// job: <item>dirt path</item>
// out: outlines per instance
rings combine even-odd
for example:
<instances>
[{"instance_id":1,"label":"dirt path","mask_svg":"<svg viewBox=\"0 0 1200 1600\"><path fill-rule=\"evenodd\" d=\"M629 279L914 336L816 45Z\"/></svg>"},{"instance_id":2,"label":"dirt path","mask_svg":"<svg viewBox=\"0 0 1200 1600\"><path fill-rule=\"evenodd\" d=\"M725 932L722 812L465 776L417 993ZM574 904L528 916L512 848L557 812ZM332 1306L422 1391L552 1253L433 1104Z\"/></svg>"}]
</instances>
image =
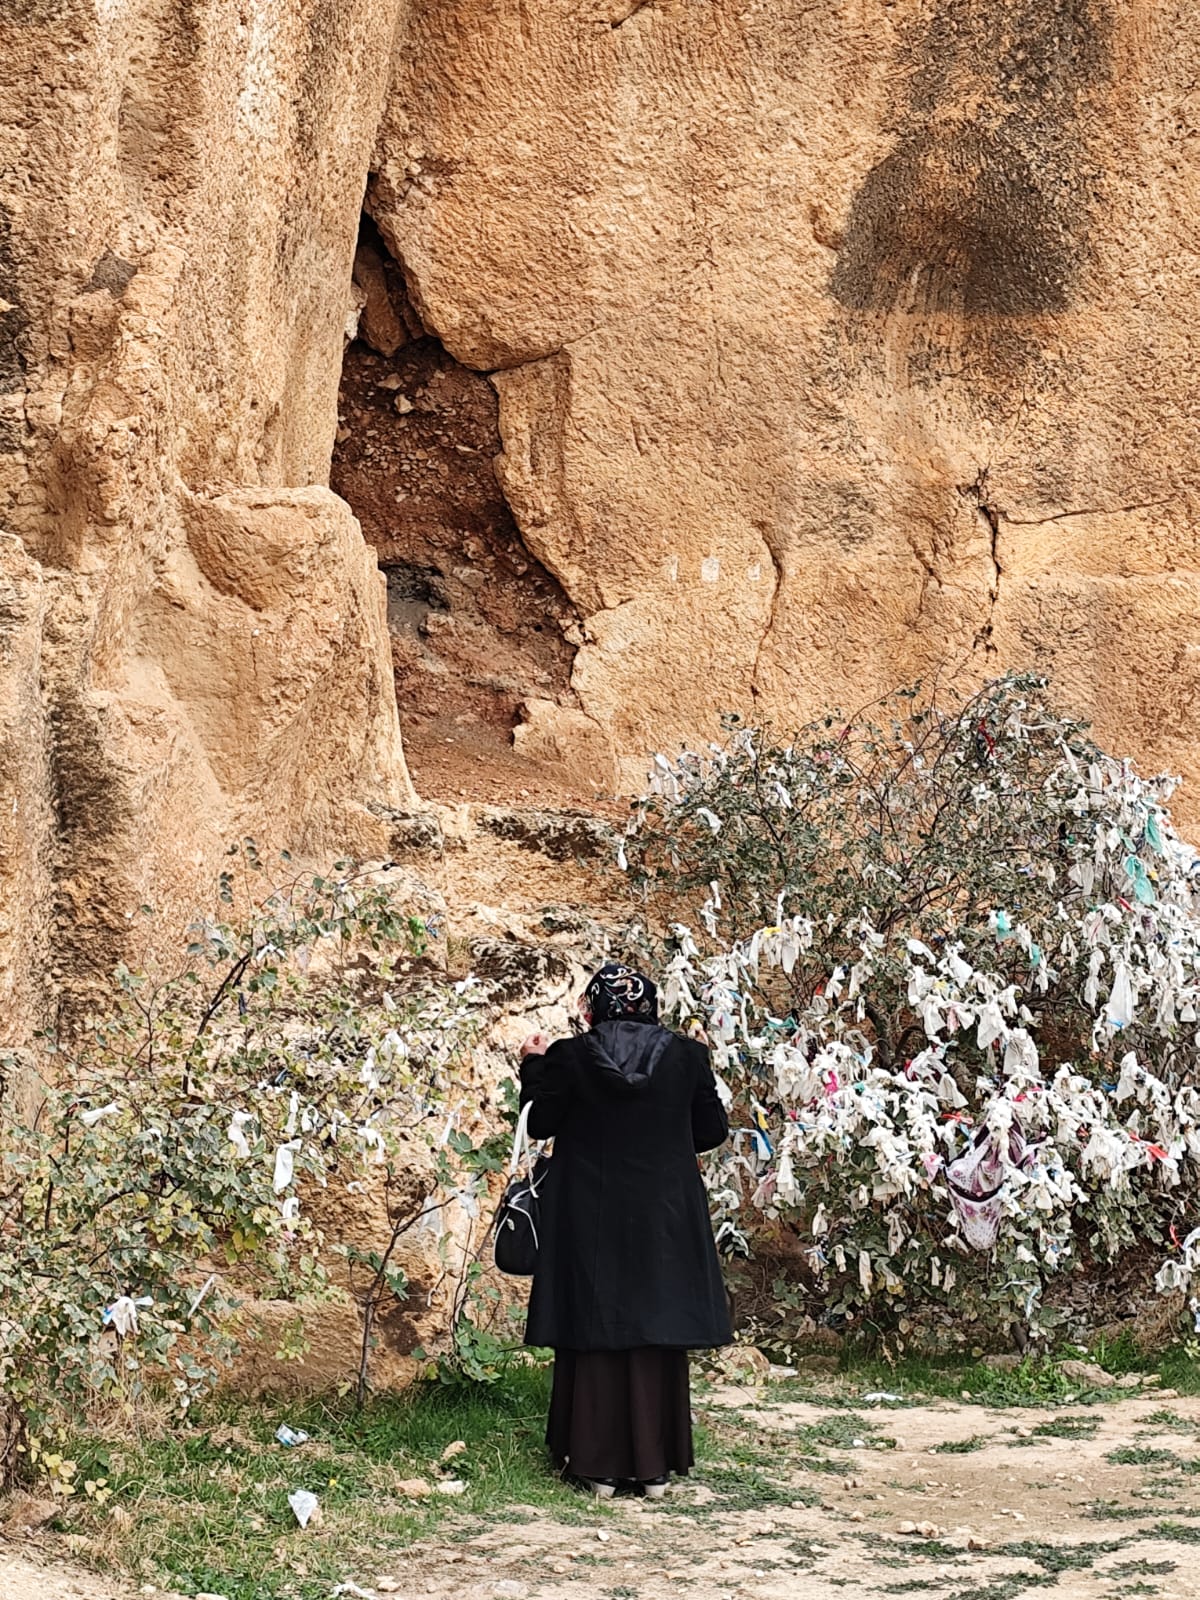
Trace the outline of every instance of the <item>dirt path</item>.
<instances>
[{"instance_id":1,"label":"dirt path","mask_svg":"<svg viewBox=\"0 0 1200 1600\"><path fill-rule=\"evenodd\" d=\"M945 1402L904 1408L788 1401L781 1385L767 1399L733 1386L710 1391L700 1405L717 1458L664 1502L581 1502L574 1521L514 1507L508 1519L414 1546L400 1566L381 1567L366 1551L348 1579L369 1595L429 1600L664 1600L686 1593L697 1600L833 1600L840 1596L933 1596L937 1600L1011 1600L1041 1590L1054 1600L1200 1600L1200 1400L1148 1395L1107 1406L1017 1410ZM1 1600L141 1600L149 1591L88 1576L49 1562L51 1543L0 1558Z\"/></svg>"},{"instance_id":2,"label":"dirt path","mask_svg":"<svg viewBox=\"0 0 1200 1600\"><path fill-rule=\"evenodd\" d=\"M6 1553L0 1546L0 1600L133 1600L147 1600L147 1595L141 1589L79 1571L49 1558L42 1560L40 1553L32 1557ZM174 1600L160 1589L153 1600Z\"/></svg>"},{"instance_id":3,"label":"dirt path","mask_svg":"<svg viewBox=\"0 0 1200 1600\"><path fill-rule=\"evenodd\" d=\"M715 1391L704 1407L719 1430L723 1410L752 1433L756 1465L732 1463L657 1505L624 1499L594 1513L588 1526L564 1526L540 1516L477 1534L458 1546L417 1549L397 1591L404 1600L520 1600L666 1600L685 1591L695 1600L832 1600L841 1595L936 1595L948 1600L1008 1600L1044 1588L1058 1600L1116 1600L1124 1595L1198 1600L1200 1589L1200 1401L1140 1399L1105 1408L1025 1411L950 1404L891 1410L834 1411L815 1404L757 1403L739 1389ZM803 1450L821 1455L821 1470L795 1470ZM1137 1460L1113 1462L1111 1452L1136 1452Z\"/></svg>"}]
</instances>

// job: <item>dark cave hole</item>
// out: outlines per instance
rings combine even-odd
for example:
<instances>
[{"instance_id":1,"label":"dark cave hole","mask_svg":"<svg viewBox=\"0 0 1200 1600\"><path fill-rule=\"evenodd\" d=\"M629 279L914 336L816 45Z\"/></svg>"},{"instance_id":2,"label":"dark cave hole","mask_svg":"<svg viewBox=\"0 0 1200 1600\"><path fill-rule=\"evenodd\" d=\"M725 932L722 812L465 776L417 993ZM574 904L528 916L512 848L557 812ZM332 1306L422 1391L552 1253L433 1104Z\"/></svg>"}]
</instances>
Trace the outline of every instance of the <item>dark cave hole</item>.
<instances>
[{"instance_id":1,"label":"dark cave hole","mask_svg":"<svg viewBox=\"0 0 1200 1600\"><path fill-rule=\"evenodd\" d=\"M420 324L407 295L403 273L370 218L363 216L353 279L360 311L357 336L346 345L339 398L339 420L330 484L353 508L387 578L388 615L401 725L419 790L452 784L454 760L511 759L511 734L528 699L571 701L570 678L574 649L563 635L578 617L558 582L527 551L492 466L501 449L497 395L487 376L463 366Z\"/></svg>"}]
</instances>

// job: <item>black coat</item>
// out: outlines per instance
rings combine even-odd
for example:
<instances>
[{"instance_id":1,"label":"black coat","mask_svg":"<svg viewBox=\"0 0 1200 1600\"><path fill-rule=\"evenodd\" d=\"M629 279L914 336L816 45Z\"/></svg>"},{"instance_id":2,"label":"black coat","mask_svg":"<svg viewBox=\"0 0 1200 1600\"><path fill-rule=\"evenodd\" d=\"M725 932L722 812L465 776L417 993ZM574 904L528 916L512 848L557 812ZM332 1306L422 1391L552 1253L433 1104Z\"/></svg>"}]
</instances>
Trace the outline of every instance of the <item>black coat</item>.
<instances>
[{"instance_id":1,"label":"black coat","mask_svg":"<svg viewBox=\"0 0 1200 1600\"><path fill-rule=\"evenodd\" d=\"M534 1139L554 1137L554 1152L542 1194L538 1266L531 1293L525 1342L535 1346L585 1350L617 1350L643 1347L710 1348L732 1342L728 1309L696 1152L718 1147L729 1133L705 1047L649 1022L607 1021L582 1036L555 1041L543 1056L527 1058L521 1069L522 1103L533 1100L529 1129Z\"/></svg>"}]
</instances>

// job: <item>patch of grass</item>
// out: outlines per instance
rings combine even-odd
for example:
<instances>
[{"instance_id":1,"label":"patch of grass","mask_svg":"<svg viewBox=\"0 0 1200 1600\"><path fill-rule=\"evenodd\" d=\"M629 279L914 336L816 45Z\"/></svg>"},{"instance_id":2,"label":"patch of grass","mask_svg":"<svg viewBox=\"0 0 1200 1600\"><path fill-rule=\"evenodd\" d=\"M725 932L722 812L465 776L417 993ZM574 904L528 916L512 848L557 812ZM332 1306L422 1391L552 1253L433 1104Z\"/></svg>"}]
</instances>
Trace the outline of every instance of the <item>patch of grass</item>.
<instances>
[{"instance_id":1,"label":"patch of grass","mask_svg":"<svg viewBox=\"0 0 1200 1600\"><path fill-rule=\"evenodd\" d=\"M736 1468L744 1474L769 1474L784 1453L790 1466L809 1472L847 1475L853 1471L852 1463L828 1457L812 1448L806 1439L800 1439L801 1455L793 1456L790 1436L782 1432L763 1437L759 1423L749 1424L736 1412L714 1409L707 1412L704 1425L694 1430L698 1459L713 1461L717 1470ZM700 1514L725 1507L699 1506L691 1508L691 1514ZM702 1481L709 1482L708 1474L702 1471ZM802 1492L797 1489L792 1498L798 1498Z\"/></svg>"},{"instance_id":2,"label":"patch of grass","mask_svg":"<svg viewBox=\"0 0 1200 1600\"><path fill-rule=\"evenodd\" d=\"M974 1435L966 1439L944 1442L932 1448L932 1453L941 1454L966 1454L975 1452L983 1449L991 1442L988 1436Z\"/></svg>"},{"instance_id":3,"label":"patch of grass","mask_svg":"<svg viewBox=\"0 0 1200 1600\"><path fill-rule=\"evenodd\" d=\"M1014 1370L996 1370L985 1367L977 1367L964 1386L971 1391L973 1398L983 1400L994 1406L1010 1406L1050 1405L1097 1399L1104 1391L1081 1391L1079 1384L1065 1376L1060 1367L1052 1362L1030 1357Z\"/></svg>"},{"instance_id":4,"label":"patch of grass","mask_svg":"<svg viewBox=\"0 0 1200 1600\"><path fill-rule=\"evenodd\" d=\"M1101 1499L1090 1502L1086 1510L1086 1515L1093 1520L1123 1521L1143 1519L1152 1514L1149 1507L1132 1507L1119 1505L1117 1502Z\"/></svg>"},{"instance_id":5,"label":"patch of grass","mask_svg":"<svg viewBox=\"0 0 1200 1600\"><path fill-rule=\"evenodd\" d=\"M1054 1360L1031 1356L1012 1370L998 1370L966 1357L906 1357L891 1362L857 1350L847 1352L839 1378L865 1391L878 1390L899 1393L903 1405L917 1403L925 1397L960 1399L965 1389L971 1400L997 1406L1053 1405L1074 1399L1083 1404L1137 1398L1139 1391L1080 1391L1079 1384L1065 1377ZM1200 1395L1200 1363L1182 1343L1156 1355L1141 1354L1127 1337L1099 1345L1088 1358L1117 1375L1135 1371L1160 1374L1163 1385L1183 1395ZM809 1398L831 1402L816 1383ZM790 1379L787 1397L795 1399L801 1397Z\"/></svg>"},{"instance_id":6,"label":"patch of grass","mask_svg":"<svg viewBox=\"0 0 1200 1600\"><path fill-rule=\"evenodd\" d=\"M1068 1439L1091 1439L1099 1428L1099 1419L1085 1416L1065 1416L1049 1419L1034 1426L1032 1430L1033 1435L1039 1438L1050 1437Z\"/></svg>"},{"instance_id":7,"label":"patch of grass","mask_svg":"<svg viewBox=\"0 0 1200 1600\"><path fill-rule=\"evenodd\" d=\"M701 1516L762 1508L768 1506L790 1506L798 1501L811 1506L820 1503L820 1496L808 1488L783 1484L768 1478L761 1471L742 1463L708 1463L697 1471L697 1480L712 1492L716 1499L706 1504L685 1506L675 1501L673 1509L689 1515Z\"/></svg>"},{"instance_id":8,"label":"patch of grass","mask_svg":"<svg viewBox=\"0 0 1200 1600\"><path fill-rule=\"evenodd\" d=\"M706 1441L719 1441L720 1449L711 1451L751 1467L770 1468L784 1450L791 1466L807 1472L847 1476L855 1471L854 1463L847 1458L825 1455L826 1446L850 1447L856 1439L877 1448L894 1448L896 1440L879 1435L872 1422L853 1413L832 1412L820 1422L799 1427L789 1433L781 1431L764 1440L759 1428L740 1421L737 1413L714 1408L706 1413L703 1437Z\"/></svg>"},{"instance_id":9,"label":"patch of grass","mask_svg":"<svg viewBox=\"0 0 1200 1600\"><path fill-rule=\"evenodd\" d=\"M974 1585L968 1590L957 1591L946 1600L1015 1600L1029 1589L1057 1584L1057 1575L1043 1573L1034 1576L1016 1575L1002 1578L993 1583L980 1586Z\"/></svg>"},{"instance_id":10,"label":"patch of grass","mask_svg":"<svg viewBox=\"0 0 1200 1600\"><path fill-rule=\"evenodd\" d=\"M903 1554L878 1554L881 1545L886 1552L896 1548L892 1541L883 1542L878 1534L858 1532L852 1535L856 1540L872 1549L874 1564L895 1568L905 1568L911 1566L914 1555L945 1563L961 1563L965 1558L962 1550L938 1540L905 1540Z\"/></svg>"},{"instance_id":11,"label":"patch of grass","mask_svg":"<svg viewBox=\"0 0 1200 1600\"><path fill-rule=\"evenodd\" d=\"M906 1594L942 1590L945 1586L947 1579L934 1577L913 1579L905 1582L883 1585L878 1592L886 1594Z\"/></svg>"},{"instance_id":12,"label":"patch of grass","mask_svg":"<svg viewBox=\"0 0 1200 1600\"><path fill-rule=\"evenodd\" d=\"M799 1444L828 1448L852 1448L856 1441L879 1448L895 1448L897 1441L893 1437L881 1434L875 1422L850 1410L843 1413L832 1413L819 1422L797 1428L792 1436Z\"/></svg>"},{"instance_id":13,"label":"patch of grass","mask_svg":"<svg viewBox=\"0 0 1200 1600\"><path fill-rule=\"evenodd\" d=\"M1165 1508L1156 1508L1149 1503L1141 1506L1123 1505L1114 1501L1100 1499L1089 1502L1084 1513L1090 1520L1111 1521L1139 1521L1161 1513ZM1190 1506L1178 1506L1170 1507L1171 1515L1178 1517L1200 1517L1200 1510L1193 1510ZM1200 1542L1200 1530L1188 1530L1188 1542ZM1137 1537L1150 1537L1144 1529Z\"/></svg>"},{"instance_id":14,"label":"patch of grass","mask_svg":"<svg viewBox=\"0 0 1200 1600\"><path fill-rule=\"evenodd\" d=\"M1143 1559L1136 1559L1114 1565L1106 1575L1116 1578L1147 1576L1164 1576L1176 1570L1178 1563L1168 1560L1153 1562Z\"/></svg>"},{"instance_id":15,"label":"patch of grass","mask_svg":"<svg viewBox=\"0 0 1200 1600\"><path fill-rule=\"evenodd\" d=\"M1200 1363L1186 1345L1180 1343L1155 1354L1142 1351L1127 1333L1111 1341L1099 1340L1089 1355L1089 1359L1094 1360L1107 1371L1117 1376L1133 1373L1153 1373L1160 1376L1163 1385L1185 1395L1200 1395Z\"/></svg>"},{"instance_id":16,"label":"patch of grass","mask_svg":"<svg viewBox=\"0 0 1200 1600\"><path fill-rule=\"evenodd\" d=\"M1130 1333L1124 1332L1112 1338L1099 1337L1087 1353L1087 1357L1115 1376L1151 1370L1151 1360L1139 1347Z\"/></svg>"},{"instance_id":17,"label":"patch of grass","mask_svg":"<svg viewBox=\"0 0 1200 1600\"><path fill-rule=\"evenodd\" d=\"M854 1378L865 1390L876 1389L900 1393L909 1404L926 1397L970 1400L996 1407L1052 1405L1066 1403L1093 1403L1107 1391L1080 1392L1079 1385L1066 1378L1054 1362L1030 1356L1012 1370L1000 1370L967 1358L922 1359L909 1357L894 1365L871 1359L852 1359L842 1376Z\"/></svg>"},{"instance_id":18,"label":"patch of grass","mask_svg":"<svg viewBox=\"0 0 1200 1600\"><path fill-rule=\"evenodd\" d=\"M376 1399L359 1413L346 1401L310 1400L276 1408L224 1402L210 1406L186 1432L113 1440L90 1434L73 1443L81 1478L107 1477L113 1496L106 1508L73 1501L63 1515L70 1529L90 1536L110 1562L147 1575L173 1590L218 1592L234 1600L325 1600L335 1583L361 1577L361 1551L383 1562L445 1521L494 1520L516 1505L544 1507L562 1522L594 1521L598 1508L559 1480L549 1468L542 1439L549 1384L548 1368L516 1367L494 1386L417 1385L403 1396ZM406 1499L398 1484L418 1477L434 1483L443 1475L438 1460L446 1446L460 1439L466 1446L448 1469L468 1485L462 1496ZM319 1537L298 1528L287 1495L300 1487L318 1494L323 1519ZM310 1444L289 1450L274 1442L274 1430L283 1421L312 1435ZM132 1523L120 1529L110 1514L118 1506L133 1511Z\"/></svg>"},{"instance_id":19,"label":"patch of grass","mask_svg":"<svg viewBox=\"0 0 1200 1600\"><path fill-rule=\"evenodd\" d=\"M1055 1575L1069 1571L1090 1569L1100 1557L1126 1549L1127 1541L1121 1540L1088 1542L1077 1544L1054 1544L1037 1541L1014 1542L997 1548L992 1553L1002 1558L1026 1560L1041 1568L1044 1573Z\"/></svg>"},{"instance_id":20,"label":"patch of grass","mask_svg":"<svg viewBox=\"0 0 1200 1600\"><path fill-rule=\"evenodd\" d=\"M917 1539L906 1542L906 1549L913 1554L941 1562L962 1562L965 1558L962 1550L937 1539Z\"/></svg>"},{"instance_id":21,"label":"patch of grass","mask_svg":"<svg viewBox=\"0 0 1200 1600\"><path fill-rule=\"evenodd\" d=\"M1192 1524L1167 1521L1162 1521L1155 1524L1152 1530L1153 1536L1174 1542L1200 1545L1200 1527Z\"/></svg>"},{"instance_id":22,"label":"patch of grass","mask_svg":"<svg viewBox=\"0 0 1200 1600\"><path fill-rule=\"evenodd\" d=\"M1172 1451L1159 1448L1132 1446L1123 1446L1106 1452L1105 1460L1118 1465L1143 1466L1175 1465L1179 1459Z\"/></svg>"},{"instance_id":23,"label":"patch of grass","mask_svg":"<svg viewBox=\"0 0 1200 1600\"><path fill-rule=\"evenodd\" d=\"M703 1425L694 1430L698 1466L695 1480L710 1490L714 1499L701 1503L672 1500L672 1509L676 1514L700 1519L733 1511L797 1503L818 1504L821 1497L809 1488L780 1482L775 1473L781 1454L790 1457L789 1436L783 1432L764 1434L760 1423L723 1408L707 1409ZM832 1471L836 1466L819 1458L805 1458L792 1464L809 1470Z\"/></svg>"},{"instance_id":24,"label":"patch of grass","mask_svg":"<svg viewBox=\"0 0 1200 1600\"><path fill-rule=\"evenodd\" d=\"M1148 1364L1152 1370L1160 1374L1164 1386L1175 1389L1181 1395L1193 1396L1200 1395L1200 1361L1182 1344L1178 1344L1162 1354L1159 1359Z\"/></svg>"},{"instance_id":25,"label":"patch of grass","mask_svg":"<svg viewBox=\"0 0 1200 1600\"><path fill-rule=\"evenodd\" d=\"M1195 1426L1193 1421L1168 1408L1163 1408L1148 1414L1143 1420L1143 1425L1161 1430L1184 1431L1192 1432Z\"/></svg>"},{"instance_id":26,"label":"patch of grass","mask_svg":"<svg viewBox=\"0 0 1200 1600\"><path fill-rule=\"evenodd\" d=\"M804 1471L843 1477L853 1475L856 1467L853 1462L844 1458L827 1456L817 1452L805 1451L793 1459L790 1464Z\"/></svg>"}]
</instances>

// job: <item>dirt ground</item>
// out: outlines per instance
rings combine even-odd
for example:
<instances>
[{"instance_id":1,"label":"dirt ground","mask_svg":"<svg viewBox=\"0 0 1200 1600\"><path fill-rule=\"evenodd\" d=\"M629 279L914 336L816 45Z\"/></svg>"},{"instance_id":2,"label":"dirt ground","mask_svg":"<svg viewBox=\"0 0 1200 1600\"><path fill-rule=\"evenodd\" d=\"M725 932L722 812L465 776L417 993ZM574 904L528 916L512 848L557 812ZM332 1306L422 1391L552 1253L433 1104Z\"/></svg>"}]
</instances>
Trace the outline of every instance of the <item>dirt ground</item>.
<instances>
[{"instance_id":1,"label":"dirt ground","mask_svg":"<svg viewBox=\"0 0 1200 1600\"><path fill-rule=\"evenodd\" d=\"M661 1505L621 1500L586 1531L537 1520L481 1535L455 1550L421 1550L398 1592L408 1600L426 1596L477 1600L525 1593L540 1600L597 1600L624 1596L658 1600L686 1591L697 1600L829 1600L845 1591L857 1596L930 1593L952 1600L1004 1600L1052 1587L1056 1600L1098 1600L1133 1594L1187 1600L1200 1596L1200 1478L1132 1465L1110 1463L1109 1451L1132 1448L1192 1459L1200 1437L1200 1401L1135 1400L1086 1416L1099 1424L1090 1440L1035 1435L1059 1414L952 1404L864 1413L883 1436L834 1453L852 1463L846 1476L789 1471L788 1436L830 1421L823 1406L780 1402L748 1407L745 1391L730 1388L711 1397L710 1406L733 1408L762 1429L759 1439L798 1491L816 1491L817 1504L768 1504L724 1512L700 1480ZM1167 1428L1146 1421L1167 1408L1179 1419ZM945 1446L970 1444L961 1454Z\"/></svg>"},{"instance_id":2,"label":"dirt ground","mask_svg":"<svg viewBox=\"0 0 1200 1600\"><path fill-rule=\"evenodd\" d=\"M138 1591L71 1570L57 1563L46 1564L42 1561L0 1551L0 1595L5 1600L122 1600Z\"/></svg>"},{"instance_id":3,"label":"dirt ground","mask_svg":"<svg viewBox=\"0 0 1200 1600\"><path fill-rule=\"evenodd\" d=\"M365 1550L348 1594L394 1595L403 1600L665 1600L686 1591L697 1600L833 1600L837 1596L935 1596L942 1600L1010 1600L1045 1589L1057 1600L1123 1600L1127 1597L1200 1600L1200 1399L1151 1394L1102 1406L1003 1410L946 1402L891 1409L856 1401L854 1409L790 1402L777 1386L768 1400L739 1386L711 1391L701 1405L710 1430L742 1455L722 1466L709 1466L657 1505L634 1499L585 1506L583 1519L567 1523L517 1507L507 1523L471 1528L413 1547L401 1566L380 1567ZM0 1549L1 1600L135 1600L156 1591L85 1575L53 1559L53 1542Z\"/></svg>"},{"instance_id":4,"label":"dirt ground","mask_svg":"<svg viewBox=\"0 0 1200 1600\"><path fill-rule=\"evenodd\" d=\"M576 809L621 820L628 816L628 801L614 799L593 785L584 785L569 773L534 761L512 747L511 725L494 726L477 719L466 722L448 715L415 719L402 714L404 749L413 782L423 802L472 803Z\"/></svg>"}]
</instances>

